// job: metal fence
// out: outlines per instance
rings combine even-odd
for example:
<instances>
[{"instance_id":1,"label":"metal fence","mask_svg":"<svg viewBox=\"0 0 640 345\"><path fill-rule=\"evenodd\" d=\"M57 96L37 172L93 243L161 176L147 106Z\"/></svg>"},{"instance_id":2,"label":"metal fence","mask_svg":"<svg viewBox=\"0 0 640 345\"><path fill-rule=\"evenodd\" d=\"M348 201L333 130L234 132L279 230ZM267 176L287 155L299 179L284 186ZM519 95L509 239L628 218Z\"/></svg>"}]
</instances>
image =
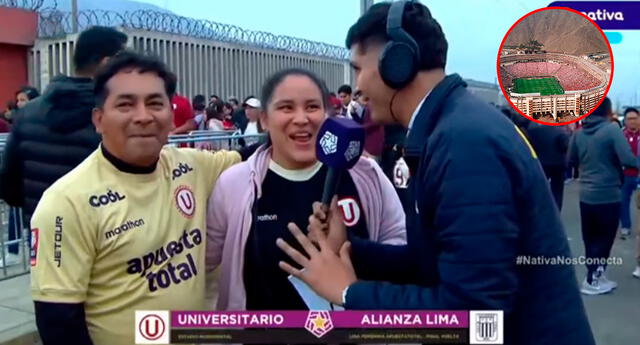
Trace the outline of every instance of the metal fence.
<instances>
[{"instance_id":1,"label":"metal fence","mask_svg":"<svg viewBox=\"0 0 640 345\"><path fill-rule=\"evenodd\" d=\"M29 224L23 224L22 209L9 207L6 203L0 201L0 281L29 273L30 261ZM187 146L213 150L226 149L237 149L249 143L263 139L265 134L253 135L242 135L236 131L224 131L220 132L204 131L195 131L185 135L170 136L168 146ZM0 133L0 163L3 156L7 135Z\"/></svg>"},{"instance_id":2,"label":"metal fence","mask_svg":"<svg viewBox=\"0 0 640 345\"><path fill-rule=\"evenodd\" d=\"M80 10L75 18L72 13L52 9L40 12L39 29L39 34L42 38L63 36L75 33L73 26L73 19L77 21L79 31L95 25L118 27L166 33L247 46L254 48L283 51L287 52L327 57L332 59L347 60L349 51L342 47L295 37L245 29L235 25L219 23L214 21L184 17L169 12L152 10L142 10L119 12L108 10Z\"/></svg>"},{"instance_id":3,"label":"metal fence","mask_svg":"<svg viewBox=\"0 0 640 345\"><path fill-rule=\"evenodd\" d=\"M313 72L325 81L328 88L335 91L341 84L352 84L353 72L346 60L257 47L239 43L216 41L209 39L188 37L171 33L157 32L124 27L122 31L129 36L128 47L139 52L156 56L166 64L178 77L178 93L190 98L198 94L210 95L215 93L225 99L232 96L242 99L246 96L259 94L260 89L267 77L279 70L292 67L304 68ZM60 74L71 75L74 69L72 57L78 34L68 34L61 37L37 40L29 56L29 84L43 90L52 78Z\"/></svg>"}]
</instances>

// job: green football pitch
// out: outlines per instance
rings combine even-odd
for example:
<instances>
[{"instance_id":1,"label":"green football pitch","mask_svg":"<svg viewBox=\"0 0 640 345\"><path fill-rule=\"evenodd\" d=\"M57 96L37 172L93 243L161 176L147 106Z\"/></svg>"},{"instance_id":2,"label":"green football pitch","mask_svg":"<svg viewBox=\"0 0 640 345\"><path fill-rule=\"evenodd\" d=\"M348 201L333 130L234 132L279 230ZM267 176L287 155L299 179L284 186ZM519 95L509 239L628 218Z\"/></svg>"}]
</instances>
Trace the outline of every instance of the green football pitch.
<instances>
[{"instance_id":1,"label":"green football pitch","mask_svg":"<svg viewBox=\"0 0 640 345\"><path fill-rule=\"evenodd\" d=\"M563 94L564 91L558 81L554 78L550 77L544 78L519 78L514 80L514 87L515 85L514 93L539 93L542 95Z\"/></svg>"}]
</instances>

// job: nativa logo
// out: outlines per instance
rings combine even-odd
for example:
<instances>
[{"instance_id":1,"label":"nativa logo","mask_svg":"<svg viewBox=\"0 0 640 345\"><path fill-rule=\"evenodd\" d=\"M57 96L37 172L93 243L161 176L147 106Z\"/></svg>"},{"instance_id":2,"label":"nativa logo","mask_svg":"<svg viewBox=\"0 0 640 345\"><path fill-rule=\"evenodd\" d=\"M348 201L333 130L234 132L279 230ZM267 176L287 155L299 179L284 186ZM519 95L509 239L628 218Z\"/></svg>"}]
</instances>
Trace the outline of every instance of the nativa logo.
<instances>
[{"instance_id":1,"label":"nativa logo","mask_svg":"<svg viewBox=\"0 0 640 345\"><path fill-rule=\"evenodd\" d=\"M585 15L594 21L605 21L603 20L612 21L612 20L619 21L624 21L623 12L615 11L617 12L609 12L605 10L598 9L597 11L593 12L583 12L581 13Z\"/></svg>"},{"instance_id":2,"label":"nativa logo","mask_svg":"<svg viewBox=\"0 0 640 345\"><path fill-rule=\"evenodd\" d=\"M92 195L89 199L90 205L97 208L103 206L123 200L127 197L109 189L107 193L102 195Z\"/></svg>"}]
</instances>

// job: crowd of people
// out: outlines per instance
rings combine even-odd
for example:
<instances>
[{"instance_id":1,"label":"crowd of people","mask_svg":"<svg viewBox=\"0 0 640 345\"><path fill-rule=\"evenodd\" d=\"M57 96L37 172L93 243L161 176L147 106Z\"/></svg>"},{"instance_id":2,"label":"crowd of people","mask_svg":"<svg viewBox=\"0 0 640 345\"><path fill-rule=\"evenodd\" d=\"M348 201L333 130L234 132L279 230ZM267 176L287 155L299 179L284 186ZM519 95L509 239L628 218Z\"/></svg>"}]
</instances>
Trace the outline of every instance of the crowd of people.
<instances>
[{"instance_id":1,"label":"crowd of people","mask_svg":"<svg viewBox=\"0 0 640 345\"><path fill-rule=\"evenodd\" d=\"M586 90L597 86L601 83L588 72L575 66L566 63L546 62L518 62L512 64L500 66L500 75L503 85L507 86L512 85L513 79L540 76L551 76L556 77L565 91L573 91Z\"/></svg>"},{"instance_id":2,"label":"crowd of people","mask_svg":"<svg viewBox=\"0 0 640 345\"><path fill-rule=\"evenodd\" d=\"M561 210L563 203L564 186L576 179L580 184L580 209L582 232L586 258L593 259L605 259L609 257L618 229L620 238L624 240L633 237L631 215L632 198L640 182L638 171L638 159L640 132L639 113L636 108L629 107L624 110L623 117L624 127L614 114L610 99L605 98L600 106L583 121L565 126L548 126L532 122L508 108L502 108L503 112L525 133L537 153L544 172L548 180L557 208ZM619 285L605 276L607 264L590 264L581 289L584 294L597 295L611 292ZM636 225L636 258L637 264L631 275L640 279L640 226ZM640 199L635 204L640 210Z\"/></svg>"},{"instance_id":3,"label":"crowd of people","mask_svg":"<svg viewBox=\"0 0 640 345\"><path fill-rule=\"evenodd\" d=\"M31 287L38 329L44 344L133 344L135 310L305 310L309 307L288 281L291 274L329 303L348 309L502 310L505 314L504 344L595 344L580 292L591 295L611 292L617 284L605 278L606 265L591 265L580 287L572 265L521 266L515 261L520 256L572 257L560 215L567 164L579 169L581 220L587 258L608 258L621 215L625 237L630 233L629 199L637 184L637 109L627 110L625 132L609 122L613 107L608 99L570 136L564 128L536 125L508 109L499 110L471 94L459 74L445 75L448 44L442 29L426 6L417 2L375 3L350 29L346 37L358 88L342 85L332 94L320 78L308 70L292 68L277 72L264 82L260 95L244 98L197 95L190 100L176 93L177 77L163 62L125 49L126 35L110 27L93 27L79 34L74 53L75 76L59 76L42 93L11 113L14 122L0 169L0 197L11 206L21 207L31 230ZM348 117L365 129L365 153L341 179L329 205L319 203L329 169L317 159L315 148L321 125L330 116ZM261 133L267 141L249 142L235 150L204 150L166 145L170 135L188 135L196 131L238 131L247 137ZM216 304L206 299L214 291ZM620 178L623 166L629 181Z\"/></svg>"}]
</instances>

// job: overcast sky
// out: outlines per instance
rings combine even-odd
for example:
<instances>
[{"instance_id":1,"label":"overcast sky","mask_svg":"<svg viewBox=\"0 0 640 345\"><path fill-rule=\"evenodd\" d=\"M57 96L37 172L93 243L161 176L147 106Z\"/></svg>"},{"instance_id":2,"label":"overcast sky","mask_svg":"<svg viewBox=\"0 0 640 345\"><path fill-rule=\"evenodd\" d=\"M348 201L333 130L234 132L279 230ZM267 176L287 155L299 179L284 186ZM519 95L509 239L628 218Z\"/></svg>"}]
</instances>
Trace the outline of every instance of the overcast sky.
<instances>
[{"instance_id":1,"label":"overcast sky","mask_svg":"<svg viewBox=\"0 0 640 345\"><path fill-rule=\"evenodd\" d=\"M360 14L360 0L137 0L143 2L151 3L169 10L179 15L237 25L244 28L298 37L343 46L346 33L349 27L356 21ZM547 6L551 1L531 0L422 0L429 8L436 19L442 26L450 46L448 56L447 73L460 73L463 77L494 83L496 79L496 61L498 48L504 36L513 23L530 11ZM623 43L612 46L615 62L614 81L609 95L616 105L640 104L640 31L623 31Z\"/></svg>"}]
</instances>

